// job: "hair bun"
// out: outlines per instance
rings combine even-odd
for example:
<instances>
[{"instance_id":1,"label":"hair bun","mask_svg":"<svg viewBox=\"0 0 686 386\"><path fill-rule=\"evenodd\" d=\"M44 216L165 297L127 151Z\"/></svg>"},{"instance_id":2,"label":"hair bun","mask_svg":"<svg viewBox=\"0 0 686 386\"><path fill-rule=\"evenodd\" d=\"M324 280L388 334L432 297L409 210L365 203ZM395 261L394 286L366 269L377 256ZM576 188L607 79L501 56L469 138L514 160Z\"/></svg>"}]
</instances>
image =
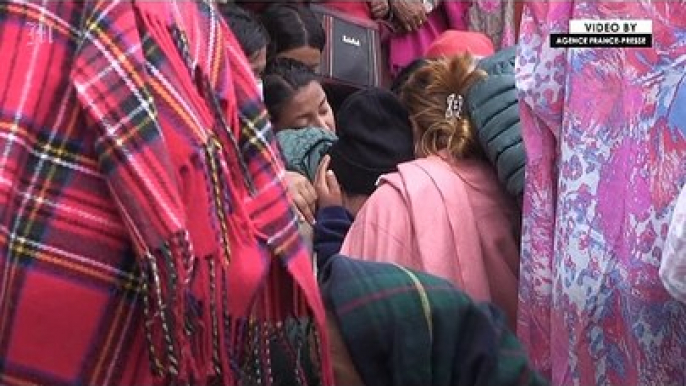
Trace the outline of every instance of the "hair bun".
<instances>
[{"instance_id":1,"label":"hair bun","mask_svg":"<svg viewBox=\"0 0 686 386\"><path fill-rule=\"evenodd\" d=\"M474 68L474 62L470 54L444 59L433 60L410 76L401 93L401 98L417 128L419 135L419 139L416 146L420 155L436 154L447 149L455 158L468 158L481 153L473 128L465 112L465 96L470 86L487 76L484 72Z\"/></svg>"}]
</instances>

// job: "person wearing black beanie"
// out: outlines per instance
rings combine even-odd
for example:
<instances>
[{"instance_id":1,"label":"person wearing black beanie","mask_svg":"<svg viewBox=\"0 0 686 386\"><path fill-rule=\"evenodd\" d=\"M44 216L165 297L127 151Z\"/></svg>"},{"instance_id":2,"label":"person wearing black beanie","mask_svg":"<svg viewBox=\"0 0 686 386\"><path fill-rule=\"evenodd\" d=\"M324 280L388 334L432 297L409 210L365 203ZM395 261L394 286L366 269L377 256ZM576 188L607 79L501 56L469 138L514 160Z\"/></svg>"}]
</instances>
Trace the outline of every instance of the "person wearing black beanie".
<instances>
[{"instance_id":1,"label":"person wearing black beanie","mask_svg":"<svg viewBox=\"0 0 686 386\"><path fill-rule=\"evenodd\" d=\"M339 140L328 150L331 157L330 168L335 174L345 193L349 195L371 195L375 188L376 182L381 175L396 171L398 164L414 159L414 149L411 125L407 111L393 93L383 89L371 88L356 92L345 101L338 113L337 122Z\"/></svg>"},{"instance_id":2,"label":"person wearing black beanie","mask_svg":"<svg viewBox=\"0 0 686 386\"><path fill-rule=\"evenodd\" d=\"M378 88L369 88L355 93L346 99L337 115L337 126L338 141L331 146L326 157L320 165L315 183L319 203L314 232L314 249L318 256L324 258L338 252L356 214L375 189L377 182L382 175L396 171L399 164L413 160L415 158L412 128L407 111L392 92Z\"/></svg>"}]
</instances>

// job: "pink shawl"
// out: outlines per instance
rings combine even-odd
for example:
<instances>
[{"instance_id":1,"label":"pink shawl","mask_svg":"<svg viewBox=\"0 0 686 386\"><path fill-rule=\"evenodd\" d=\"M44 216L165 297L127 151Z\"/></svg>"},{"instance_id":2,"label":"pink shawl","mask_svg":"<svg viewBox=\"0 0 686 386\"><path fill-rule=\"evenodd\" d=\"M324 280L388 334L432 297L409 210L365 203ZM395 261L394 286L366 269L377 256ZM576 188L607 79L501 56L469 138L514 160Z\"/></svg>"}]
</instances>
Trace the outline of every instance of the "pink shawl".
<instances>
[{"instance_id":1,"label":"pink shawl","mask_svg":"<svg viewBox=\"0 0 686 386\"><path fill-rule=\"evenodd\" d=\"M503 193L490 166L481 161L447 162L439 157L434 156L399 165L399 172L383 176L377 189L359 213L345 240L341 253L369 261L382 261L395 263L446 278L477 300L492 301L505 311L512 327L516 320L519 260L519 213L516 204Z\"/></svg>"}]
</instances>

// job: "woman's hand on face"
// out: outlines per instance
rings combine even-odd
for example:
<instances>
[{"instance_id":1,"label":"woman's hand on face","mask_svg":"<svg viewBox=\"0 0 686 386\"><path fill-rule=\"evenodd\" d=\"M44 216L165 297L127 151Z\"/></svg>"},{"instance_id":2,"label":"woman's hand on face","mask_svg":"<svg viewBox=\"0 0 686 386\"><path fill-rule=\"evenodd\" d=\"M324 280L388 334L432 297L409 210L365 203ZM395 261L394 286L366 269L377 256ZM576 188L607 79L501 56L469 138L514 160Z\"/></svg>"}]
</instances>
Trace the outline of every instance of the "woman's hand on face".
<instances>
[{"instance_id":1,"label":"woman's hand on face","mask_svg":"<svg viewBox=\"0 0 686 386\"><path fill-rule=\"evenodd\" d=\"M333 171L329 170L330 156L326 155L321 161L316 174L314 187L317 195L318 203L318 207L321 208L335 206L342 206L343 202L341 188Z\"/></svg>"},{"instance_id":2,"label":"woman's hand on face","mask_svg":"<svg viewBox=\"0 0 686 386\"><path fill-rule=\"evenodd\" d=\"M386 18L390 10L389 0L369 0L369 5L373 19L381 19Z\"/></svg>"},{"instance_id":3,"label":"woman's hand on face","mask_svg":"<svg viewBox=\"0 0 686 386\"><path fill-rule=\"evenodd\" d=\"M400 26L407 32L412 32L418 30L426 22L428 17L424 6L422 0L390 0L390 7L394 15Z\"/></svg>"},{"instance_id":4,"label":"woman's hand on face","mask_svg":"<svg viewBox=\"0 0 686 386\"><path fill-rule=\"evenodd\" d=\"M314 224L315 220L314 214L316 210L317 196L316 192L313 186L307 178L297 172L287 171L286 174L286 181L288 185L288 191L296 207L300 220L305 220L310 224Z\"/></svg>"}]
</instances>

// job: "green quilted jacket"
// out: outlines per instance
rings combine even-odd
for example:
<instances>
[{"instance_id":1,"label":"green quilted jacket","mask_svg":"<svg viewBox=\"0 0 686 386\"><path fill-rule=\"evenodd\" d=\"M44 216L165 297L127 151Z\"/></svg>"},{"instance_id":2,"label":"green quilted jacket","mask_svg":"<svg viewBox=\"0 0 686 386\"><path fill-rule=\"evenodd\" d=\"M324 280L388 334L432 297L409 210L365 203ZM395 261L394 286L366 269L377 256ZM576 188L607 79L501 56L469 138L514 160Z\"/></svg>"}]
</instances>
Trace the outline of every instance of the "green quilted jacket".
<instances>
[{"instance_id":1,"label":"green quilted jacket","mask_svg":"<svg viewBox=\"0 0 686 386\"><path fill-rule=\"evenodd\" d=\"M489 159L496 169L499 181L513 197L520 199L522 195L524 186L524 170L526 159L525 149L522 141L518 99L515 83L515 61L516 47L510 47L480 61L478 67L490 74L487 78L471 87L467 95L467 106L470 117L477 130L479 140Z\"/></svg>"}]
</instances>

